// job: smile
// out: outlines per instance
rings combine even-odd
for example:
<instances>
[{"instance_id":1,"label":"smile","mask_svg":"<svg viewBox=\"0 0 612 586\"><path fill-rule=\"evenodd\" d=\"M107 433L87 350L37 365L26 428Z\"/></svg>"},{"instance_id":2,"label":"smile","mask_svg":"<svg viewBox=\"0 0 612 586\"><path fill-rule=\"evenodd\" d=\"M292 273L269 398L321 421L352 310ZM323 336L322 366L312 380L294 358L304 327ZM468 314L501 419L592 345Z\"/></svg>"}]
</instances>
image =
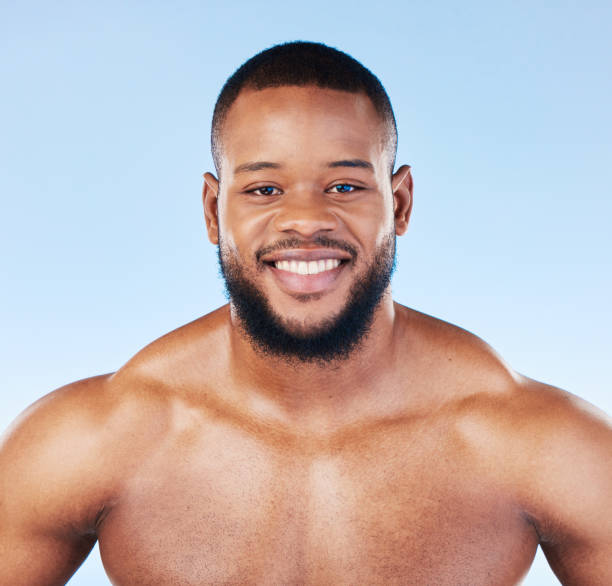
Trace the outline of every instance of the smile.
<instances>
[{"instance_id":1,"label":"smile","mask_svg":"<svg viewBox=\"0 0 612 586\"><path fill-rule=\"evenodd\" d=\"M315 260L284 259L266 263L277 285L286 293L293 296L301 296L311 294L322 294L335 288L335 284L349 262L338 258L320 258Z\"/></svg>"},{"instance_id":2,"label":"smile","mask_svg":"<svg viewBox=\"0 0 612 586\"><path fill-rule=\"evenodd\" d=\"M292 296L302 296L312 294L323 294L333 290L341 276L354 259L350 253L339 248L319 247L312 247L304 245L299 248L277 250L261 256L260 260L269 271L277 286L286 293Z\"/></svg>"},{"instance_id":3,"label":"smile","mask_svg":"<svg viewBox=\"0 0 612 586\"><path fill-rule=\"evenodd\" d=\"M301 275L313 275L332 270L338 267L341 263L340 259L334 258L328 258L326 259L312 260L308 261L296 260L281 260L274 262L275 269Z\"/></svg>"}]
</instances>

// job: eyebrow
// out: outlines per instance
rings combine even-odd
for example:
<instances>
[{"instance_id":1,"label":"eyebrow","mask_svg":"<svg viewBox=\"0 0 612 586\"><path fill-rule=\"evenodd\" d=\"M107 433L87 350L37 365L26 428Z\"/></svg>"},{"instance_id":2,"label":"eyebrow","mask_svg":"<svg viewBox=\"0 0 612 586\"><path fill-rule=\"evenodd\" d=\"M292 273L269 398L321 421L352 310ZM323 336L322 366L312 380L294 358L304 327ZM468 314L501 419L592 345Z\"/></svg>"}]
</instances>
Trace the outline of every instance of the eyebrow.
<instances>
[{"instance_id":1,"label":"eyebrow","mask_svg":"<svg viewBox=\"0 0 612 586\"><path fill-rule=\"evenodd\" d=\"M340 167L358 167L362 169L367 169L374 172L374 166L370 163L361 159L347 159L342 161L334 161L327 166L331 168Z\"/></svg>"},{"instance_id":2,"label":"eyebrow","mask_svg":"<svg viewBox=\"0 0 612 586\"><path fill-rule=\"evenodd\" d=\"M263 161L254 161L252 162L248 162L237 166L234 170L235 174L246 172L252 172L264 169L277 169L282 166L278 163Z\"/></svg>"},{"instance_id":3,"label":"eyebrow","mask_svg":"<svg viewBox=\"0 0 612 586\"><path fill-rule=\"evenodd\" d=\"M372 171L374 170L373 166L370 162L360 159L351 159L349 160L341 160L332 162L328 164L328 168L346 167L353 168L363 168Z\"/></svg>"}]
</instances>

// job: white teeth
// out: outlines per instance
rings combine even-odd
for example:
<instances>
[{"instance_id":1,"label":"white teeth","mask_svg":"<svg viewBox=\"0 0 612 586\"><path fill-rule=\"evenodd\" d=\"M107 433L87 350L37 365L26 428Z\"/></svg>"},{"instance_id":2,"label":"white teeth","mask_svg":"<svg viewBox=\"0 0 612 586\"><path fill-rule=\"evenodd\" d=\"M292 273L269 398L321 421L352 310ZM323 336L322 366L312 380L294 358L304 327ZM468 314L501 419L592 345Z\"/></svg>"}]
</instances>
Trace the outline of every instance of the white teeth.
<instances>
[{"instance_id":1,"label":"white teeth","mask_svg":"<svg viewBox=\"0 0 612 586\"><path fill-rule=\"evenodd\" d=\"M320 259L322 260L309 261L283 260L275 262L275 268L289 272L296 273L301 275L316 274L326 271L332 270L338 267L341 261L338 259Z\"/></svg>"}]
</instances>

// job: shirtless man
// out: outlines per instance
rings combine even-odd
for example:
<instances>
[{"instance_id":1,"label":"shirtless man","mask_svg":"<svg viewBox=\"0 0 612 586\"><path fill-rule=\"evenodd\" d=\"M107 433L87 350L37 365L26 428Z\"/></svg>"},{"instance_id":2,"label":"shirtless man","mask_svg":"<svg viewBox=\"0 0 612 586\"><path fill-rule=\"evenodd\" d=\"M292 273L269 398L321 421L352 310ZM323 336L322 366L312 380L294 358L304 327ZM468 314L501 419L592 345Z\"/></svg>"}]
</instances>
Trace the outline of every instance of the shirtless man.
<instances>
[{"instance_id":1,"label":"shirtless man","mask_svg":"<svg viewBox=\"0 0 612 586\"><path fill-rule=\"evenodd\" d=\"M217 245L231 303L153 342L115 373L80 381L49 394L25 412L5 436L0 457L0 584L9 586L65 584L97 541L110 580L116 585L321 584L509 585L518 583L529 568L539 543L563 584L612 585L612 430L602 414L576 397L513 372L484 342L462 329L394 303L389 288L397 236L406 232L412 203L412 181L408 165L394 169L396 130L390 103L379 81L351 57L321 45L294 43L267 50L247 62L225 85L215 109L212 140L218 178L207 172L202 196L209 239Z\"/></svg>"}]
</instances>

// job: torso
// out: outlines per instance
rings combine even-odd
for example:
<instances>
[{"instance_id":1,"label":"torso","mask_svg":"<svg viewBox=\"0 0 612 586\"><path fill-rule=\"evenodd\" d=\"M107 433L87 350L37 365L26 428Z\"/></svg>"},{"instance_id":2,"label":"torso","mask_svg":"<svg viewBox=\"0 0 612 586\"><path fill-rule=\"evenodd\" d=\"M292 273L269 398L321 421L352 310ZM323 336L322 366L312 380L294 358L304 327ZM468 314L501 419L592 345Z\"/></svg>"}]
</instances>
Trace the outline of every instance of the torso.
<instances>
[{"instance_id":1,"label":"torso","mask_svg":"<svg viewBox=\"0 0 612 586\"><path fill-rule=\"evenodd\" d=\"M120 478L97 530L102 561L115 585L290 584L404 584L467 585L516 584L528 570L539 540L513 487L513 471L500 452L497 461L473 439L491 424L486 415L508 400L502 395L480 401L464 391L438 408L420 410L323 434L307 434L256 424L206 401L186 400L184 396L167 397L167 393L140 389L132 399L136 407L150 394L159 397L150 413L133 414L140 408L121 407L132 415L114 420L150 422L145 437L129 445L136 431L124 429L113 437L129 455L118 460L115 475Z\"/></svg>"}]
</instances>

